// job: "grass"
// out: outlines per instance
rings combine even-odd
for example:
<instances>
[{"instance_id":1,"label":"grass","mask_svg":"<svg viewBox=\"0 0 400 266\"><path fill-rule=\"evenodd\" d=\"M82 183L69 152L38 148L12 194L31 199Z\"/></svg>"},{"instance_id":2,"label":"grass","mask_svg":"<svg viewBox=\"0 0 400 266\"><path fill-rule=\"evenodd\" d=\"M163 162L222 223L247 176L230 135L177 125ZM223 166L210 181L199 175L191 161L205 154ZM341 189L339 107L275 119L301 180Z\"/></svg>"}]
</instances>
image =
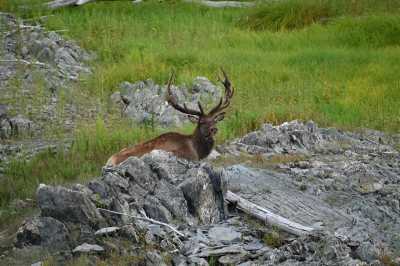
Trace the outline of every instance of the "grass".
<instances>
[{"instance_id":1,"label":"grass","mask_svg":"<svg viewBox=\"0 0 400 266\"><path fill-rule=\"evenodd\" d=\"M397 0L311 1L289 0L275 2L267 6L258 6L253 9L214 9L173 1L146 1L137 6L124 1L111 1L92 3L76 8L66 8L54 11L46 11L37 4L45 1L31 0L2 0L0 4L0 10L11 10L25 18L34 18L51 14L45 23L49 29L58 30L67 29L64 36L75 40L83 47L97 54L97 59L92 62L95 75L80 84L81 92L100 102L102 115L112 112L108 104L110 94L118 90L118 84L123 81L135 81L150 78L159 83L165 83L172 69L177 72L177 82L189 84L196 75L206 76L216 82L216 74L221 65L225 68L237 90L227 117L220 125L218 139L220 143L255 129L263 122L279 123L291 119L313 120L324 126L335 126L347 129L363 127L399 133L400 127L400 50L400 4ZM8 168L6 178L0 181L0 206L4 207L14 198L32 197L38 183L42 182L54 184L83 180L97 174L107 157L125 145L155 136L160 131L111 121L103 122L103 115L97 122L81 127L75 135L75 141L70 152L45 152L29 162L14 161Z\"/></svg>"}]
</instances>

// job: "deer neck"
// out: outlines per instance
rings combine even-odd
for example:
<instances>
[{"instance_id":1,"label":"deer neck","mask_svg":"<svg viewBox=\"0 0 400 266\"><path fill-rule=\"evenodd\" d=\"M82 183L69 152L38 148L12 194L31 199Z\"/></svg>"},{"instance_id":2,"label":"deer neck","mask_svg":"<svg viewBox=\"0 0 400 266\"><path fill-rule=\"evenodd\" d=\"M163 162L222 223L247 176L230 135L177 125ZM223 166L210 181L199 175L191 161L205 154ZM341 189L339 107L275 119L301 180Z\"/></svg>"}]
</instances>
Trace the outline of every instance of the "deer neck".
<instances>
[{"instance_id":1,"label":"deer neck","mask_svg":"<svg viewBox=\"0 0 400 266\"><path fill-rule=\"evenodd\" d=\"M208 156L211 152L214 144L214 140L213 137L208 137L208 138L201 133L199 126L198 126L195 131L192 137L193 144L199 158L200 159L202 159Z\"/></svg>"}]
</instances>

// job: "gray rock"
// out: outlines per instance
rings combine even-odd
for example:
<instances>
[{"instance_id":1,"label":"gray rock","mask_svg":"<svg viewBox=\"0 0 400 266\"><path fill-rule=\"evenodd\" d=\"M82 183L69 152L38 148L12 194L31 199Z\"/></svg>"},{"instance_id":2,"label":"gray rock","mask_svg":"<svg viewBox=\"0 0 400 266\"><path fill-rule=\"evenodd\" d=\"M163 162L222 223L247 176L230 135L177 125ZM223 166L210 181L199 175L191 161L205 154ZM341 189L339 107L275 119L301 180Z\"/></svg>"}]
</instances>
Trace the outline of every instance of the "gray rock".
<instances>
[{"instance_id":1,"label":"gray rock","mask_svg":"<svg viewBox=\"0 0 400 266\"><path fill-rule=\"evenodd\" d=\"M225 244L229 244L237 242L239 242L241 238L241 233L236 231L235 229L231 227L220 226L216 226L212 228L211 228L208 233L208 237L212 240Z\"/></svg>"},{"instance_id":2,"label":"gray rock","mask_svg":"<svg viewBox=\"0 0 400 266\"><path fill-rule=\"evenodd\" d=\"M360 244L360 246L356 249L356 253L359 259L366 262L370 263L375 260L379 258L379 251L377 247L372 244L367 242L364 242Z\"/></svg>"},{"instance_id":3,"label":"gray rock","mask_svg":"<svg viewBox=\"0 0 400 266\"><path fill-rule=\"evenodd\" d=\"M84 243L74 248L72 252L75 253L80 253L84 254L89 253L100 253L105 251L104 248L96 244L92 244Z\"/></svg>"},{"instance_id":4,"label":"gray rock","mask_svg":"<svg viewBox=\"0 0 400 266\"><path fill-rule=\"evenodd\" d=\"M120 84L120 92L117 92L112 95L112 102L119 102L123 99L125 114L133 120L138 123L159 124L163 126L178 126L187 121L187 117L167 104L165 98L166 88L162 86L154 84L154 82L149 80L134 83L124 82ZM190 89L181 89L173 86L173 92L179 102L186 102L189 108L197 108L197 102L200 101L206 103L219 98L221 94L218 88L205 78L199 77L194 80L193 87Z\"/></svg>"},{"instance_id":5,"label":"gray rock","mask_svg":"<svg viewBox=\"0 0 400 266\"><path fill-rule=\"evenodd\" d=\"M207 224L214 223L224 218L223 194L226 186L224 185L225 181L222 173L214 171L206 165L203 165L196 169L191 169L189 172L190 177L179 186L182 191L188 203L189 208L189 212L197 217L199 222L202 224Z\"/></svg>"},{"instance_id":6,"label":"gray rock","mask_svg":"<svg viewBox=\"0 0 400 266\"><path fill-rule=\"evenodd\" d=\"M164 261L162 257L158 252L154 251L148 251L146 254L146 265L153 266L165 266L167 265Z\"/></svg>"},{"instance_id":7,"label":"gray rock","mask_svg":"<svg viewBox=\"0 0 400 266\"><path fill-rule=\"evenodd\" d=\"M3 104L0 104L0 121L7 118L8 106Z\"/></svg>"},{"instance_id":8,"label":"gray rock","mask_svg":"<svg viewBox=\"0 0 400 266\"><path fill-rule=\"evenodd\" d=\"M59 186L56 187L43 185L40 185L37 191L37 202L43 216L49 216L65 222L86 223L93 226L96 226L102 223L103 219L96 207L86 194Z\"/></svg>"},{"instance_id":9,"label":"gray rock","mask_svg":"<svg viewBox=\"0 0 400 266\"><path fill-rule=\"evenodd\" d=\"M65 225L59 221L53 218L49 217L36 217L26 220L24 223L19 229L16 236L16 241L15 245L20 248L29 245L40 245L46 248L51 249L64 249L69 247L69 232Z\"/></svg>"},{"instance_id":10,"label":"gray rock","mask_svg":"<svg viewBox=\"0 0 400 266\"><path fill-rule=\"evenodd\" d=\"M189 257L188 259L189 265L194 266L209 266L209 264L204 258L194 257Z\"/></svg>"},{"instance_id":11,"label":"gray rock","mask_svg":"<svg viewBox=\"0 0 400 266\"><path fill-rule=\"evenodd\" d=\"M32 133L34 129L34 123L30 120L26 118L25 119L22 115L18 115L18 116L10 118L9 121L11 128L12 135L19 136L17 135L22 136L27 135Z\"/></svg>"},{"instance_id":12,"label":"gray rock","mask_svg":"<svg viewBox=\"0 0 400 266\"><path fill-rule=\"evenodd\" d=\"M196 257L203 257L218 256L216 257L222 256L228 254L246 254L247 252L243 249L241 245L235 244L233 245L232 245L220 248L209 248L201 251L200 253L196 254Z\"/></svg>"}]
</instances>

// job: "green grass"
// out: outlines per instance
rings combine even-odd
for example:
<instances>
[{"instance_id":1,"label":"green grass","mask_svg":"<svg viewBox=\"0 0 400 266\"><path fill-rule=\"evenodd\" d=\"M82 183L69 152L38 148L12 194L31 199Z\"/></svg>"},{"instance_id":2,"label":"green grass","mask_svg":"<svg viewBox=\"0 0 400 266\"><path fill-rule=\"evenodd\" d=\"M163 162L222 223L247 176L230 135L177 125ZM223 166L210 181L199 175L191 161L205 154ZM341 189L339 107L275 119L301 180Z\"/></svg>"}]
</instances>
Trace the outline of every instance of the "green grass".
<instances>
[{"instance_id":1,"label":"green grass","mask_svg":"<svg viewBox=\"0 0 400 266\"><path fill-rule=\"evenodd\" d=\"M80 85L80 91L100 100L104 114L110 111L107 104L110 94L118 89L118 84L124 80L135 81L150 78L160 83L165 83L172 69L176 70L178 83L190 83L196 75L206 76L215 81L220 65L225 68L236 88L236 94L226 119L221 123L218 138L220 143L255 129L265 121L276 123L291 119L313 120L324 126L335 126L347 129L364 127L398 133L400 129L400 30L400 3L394 0L322 1L278 1L267 6L258 6L253 9L213 9L171 1L147 1L139 5L132 5L126 1L93 3L77 8L66 8L49 12L34 4L45 1L7 0L0 3L0 10L13 10L23 17L36 17L50 14L45 25L52 30L67 30L64 37L76 40L83 47L96 53L97 59L92 62L94 76ZM97 174L107 157L125 145L156 135L159 131L127 126L108 121L106 126L88 126L76 133L76 140L71 152L45 153L29 162L13 162L8 169L8 179L1 181L0 198L4 207L11 199L32 196L39 182L54 183L71 182ZM23 3L36 7L32 9L18 8Z\"/></svg>"},{"instance_id":2,"label":"green grass","mask_svg":"<svg viewBox=\"0 0 400 266\"><path fill-rule=\"evenodd\" d=\"M272 2L262 3L239 20L239 25L254 30L263 30L276 31L300 29L315 23L325 24L339 17L348 16L353 17L357 17L365 15L378 14L384 15L389 14L399 14L400 2L396 0L333 0L282 0Z\"/></svg>"}]
</instances>

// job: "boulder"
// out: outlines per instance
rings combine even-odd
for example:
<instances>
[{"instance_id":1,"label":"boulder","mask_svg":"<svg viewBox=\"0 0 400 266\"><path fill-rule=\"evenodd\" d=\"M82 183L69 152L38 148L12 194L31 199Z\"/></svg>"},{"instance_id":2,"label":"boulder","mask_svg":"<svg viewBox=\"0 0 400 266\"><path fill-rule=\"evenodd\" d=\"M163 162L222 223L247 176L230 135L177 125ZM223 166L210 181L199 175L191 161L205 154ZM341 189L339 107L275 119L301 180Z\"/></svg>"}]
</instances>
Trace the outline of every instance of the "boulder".
<instances>
[{"instance_id":1,"label":"boulder","mask_svg":"<svg viewBox=\"0 0 400 266\"><path fill-rule=\"evenodd\" d=\"M111 95L111 100L116 103L122 103L125 115L138 123L157 124L167 127L174 126L178 126L187 121L186 115L179 112L167 104L165 96L166 88L156 84L151 80L147 80L134 83L124 82L120 84L120 91ZM172 86L173 93L177 100L182 103L186 102L188 107L193 108L197 108L197 102L201 101L205 103L209 103L220 97L221 93L219 89L204 77L198 77L194 80L191 88L180 88Z\"/></svg>"},{"instance_id":2,"label":"boulder","mask_svg":"<svg viewBox=\"0 0 400 266\"><path fill-rule=\"evenodd\" d=\"M11 131L13 135L17 136L21 136L27 135L32 133L34 129L34 123L30 120L26 118L21 115L19 115L9 119L9 122L11 127Z\"/></svg>"},{"instance_id":3,"label":"boulder","mask_svg":"<svg viewBox=\"0 0 400 266\"><path fill-rule=\"evenodd\" d=\"M20 248L31 245L40 245L43 247L55 250L60 249L64 249L69 247L69 232L67 228L64 224L57 220L51 217L35 217L25 221L18 231L16 237L16 241L15 245Z\"/></svg>"},{"instance_id":4,"label":"boulder","mask_svg":"<svg viewBox=\"0 0 400 266\"><path fill-rule=\"evenodd\" d=\"M37 191L37 201L43 217L52 217L64 222L79 223L88 224L95 227L103 222L103 218L92 201L89 198L89 196L79 191L76 191L59 186L54 186L40 185Z\"/></svg>"}]
</instances>

